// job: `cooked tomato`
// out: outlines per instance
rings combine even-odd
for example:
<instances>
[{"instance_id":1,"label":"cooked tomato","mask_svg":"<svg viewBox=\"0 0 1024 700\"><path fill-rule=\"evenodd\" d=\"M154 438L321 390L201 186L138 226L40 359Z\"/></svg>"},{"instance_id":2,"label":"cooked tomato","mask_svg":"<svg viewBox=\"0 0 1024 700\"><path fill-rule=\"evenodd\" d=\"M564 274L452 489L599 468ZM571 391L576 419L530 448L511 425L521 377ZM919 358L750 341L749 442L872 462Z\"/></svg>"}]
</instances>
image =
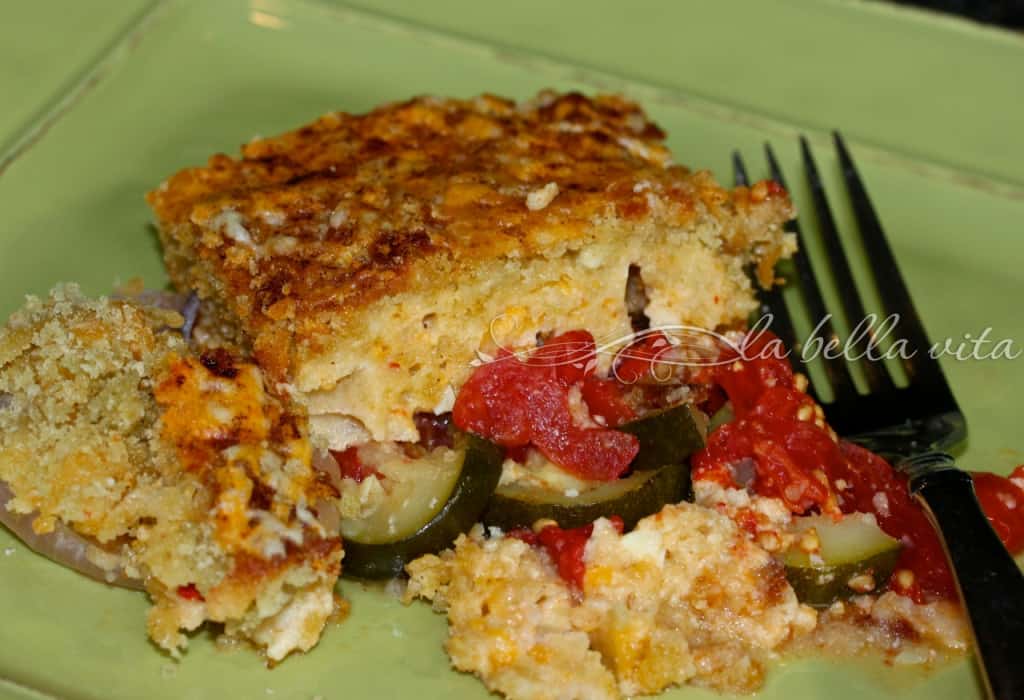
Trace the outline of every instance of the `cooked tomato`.
<instances>
[{"instance_id":1,"label":"cooked tomato","mask_svg":"<svg viewBox=\"0 0 1024 700\"><path fill-rule=\"evenodd\" d=\"M648 334L621 350L616 360L614 368L614 376L621 382L630 384L650 379L656 379L661 376L657 369L658 363L672 347L669 339L662 331Z\"/></svg>"},{"instance_id":2,"label":"cooked tomato","mask_svg":"<svg viewBox=\"0 0 1024 700\"><path fill-rule=\"evenodd\" d=\"M576 528L563 529L556 525L548 525L536 533L529 530L514 530L508 534L522 540L533 546L542 546L555 564L560 577L577 591L582 592L585 572L584 553L586 545L593 533L593 523ZM620 535L624 530L623 520L616 515L608 518Z\"/></svg>"},{"instance_id":3,"label":"cooked tomato","mask_svg":"<svg viewBox=\"0 0 1024 700\"><path fill-rule=\"evenodd\" d=\"M623 386L614 380L599 378L591 375L584 378L581 388L583 399L593 416L602 418L607 426L614 427L621 425L635 418L636 413L623 395Z\"/></svg>"},{"instance_id":4,"label":"cooked tomato","mask_svg":"<svg viewBox=\"0 0 1024 700\"><path fill-rule=\"evenodd\" d=\"M194 583L180 586L176 589L178 596L186 600L193 601L204 601L204 598Z\"/></svg>"},{"instance_id":5,"label":"cooked tomato","mask_svg":"<svg viewBox=\"0 0 1024 700\"><path fill-rule=\"evenodd\" d=\"M797 408L810 402L809 396L795 390L795 380L793 372L783 353L784 349L776 336L767 330L745 337L739 352L727 351L715 366L709 368L712 381L723 388L732 403L735 417L741 418L761 404L762 411L778 415L785 409L790 417L795 417ZM790 391L776 394L767 405L761 402L763 393L772 387Z\"/></svg>"},{"instance_id":6,"label":"cooked tomato","mask_svg":"<svg viewBox=\"0 0 1024 700\"><path fill-rule=\"evenodd\" d=\"M706 448L694 457L694 479L711 479L728 487L748 487L760 495L780 498L796 515L816 511L827 513L874 512L881 528L904 544L897 570L908 569L914 574L911 585L898 590L921 602L937 598L955 598L955 587L939 539L920 506L910 497L905 479L880 457L853 444L837 440L815 412L819 410L811 398L796 388L794 376L775 335L764 331L746 341L740 353L732 352L708 372L710 380L723 388L732 403L736 419L710 434ZM751 483L737 482L738 464L754 464L754 477Z\"/></svg>"},{"instance_id":7,"label":"cooked tomato","mask_svg":"<svg viewBox=\"0 0 1024 700\"><path fill-rule=\"evenodd\" d=\"M586 387L586 379L593 372L594 340L586 331L575 331L551 339L524 361L503 350L496 359L477 368L460 390L453 409L453 420L459 428L473 432L507 448L533 445L554 463L585 479L613 480L625 472L639 448L635 437L612 429L579 427L573 420L569 396L570 388L579 383ZM622 414L605 404L599 408L615 417ZM606 394L592 391L590 395L603 400Z\"/></svg>"},{"instance_id":8,"label":"cooked tomato","mask_svg":"<svg viewBox=\"0 0 1024 700\"><path fill-rule=\"evenodd\" d=\"M974 485L977 496L990 522L1004 544L1011 553L1016 555L1024 550L1024 465L1019 465L1009 478L989 473L973 473Z\"/></svg>"},{"instance_id":9,"label":"cooked tomato","mask_svg":"<svg viewBox=\"0 0 1024 700\"><path fill-rule=\"evenodd\" d=\"M900 585L898 575L889 582L890 587L909 596L919 603L938 598L956 599L955 583L938 536L921 507L910 497L906 477L892 468L884 459L861 447L844 441L840 444L845 461L832 466L829 475L834 483L840 482L846 487L838 491L843 512L868 512L874 514L882 530L902 543L903 547L895 571L908 570L913 573L912 582L906 588Z\"/></svg>"},{"instance_id":10,"label":"cooked tomato","mask_svg":"<svg viewBox=\"0 0 1024 700\"><path fill-rule=\"evenodd\" d=\"M695 479L710 479L726 486L748 486L761 495L780 498L794 513L802 514L814 509L824 512L838 512L834 492L827 477L828 464L843 460L838 447L827 429L812 422L814 401L796 388L793 373L785 359L765 351L774 336L765 332L745 344L742 355L734 352L722 358L721 364L709 369L710 380L722 388L733 403L735 420L720 427L709 436L707 446L693 458L693 475ZM733 469L744 460L752 460L755 473L751 484L738 484Z\"/></svg>"},{"instance_id":11,"label":"cooked tomato","mask_svg":"<svg viewBox=\"0 0 1024 700\"><path fill-rule=\"evenodd\" d=\"M618 382L593 376L596 365L596 346L593 336L588 331L576 330L552 337L541 347L532 353L527 361L530 365L554 366L557 378L567 387L579 383L584 401L593 416L600 416L610 428L634 419L635 413L624 397L624 387Z\"/></svg>"},{"instance_id":12,"label":"cooked tomato","mask_svg":"<svg viewBox=\"0 0 1024 700\"><path fill-rule=\"evenodd\" d=\"M336 459L340 469L340 473L343 478L348 478L360 483L369 476L374 475L380 477L380 474L373 466L364 464L359 456L357 447L351 447L342 451L331 451L331 455Z\"/></svg>"}]
</instances>

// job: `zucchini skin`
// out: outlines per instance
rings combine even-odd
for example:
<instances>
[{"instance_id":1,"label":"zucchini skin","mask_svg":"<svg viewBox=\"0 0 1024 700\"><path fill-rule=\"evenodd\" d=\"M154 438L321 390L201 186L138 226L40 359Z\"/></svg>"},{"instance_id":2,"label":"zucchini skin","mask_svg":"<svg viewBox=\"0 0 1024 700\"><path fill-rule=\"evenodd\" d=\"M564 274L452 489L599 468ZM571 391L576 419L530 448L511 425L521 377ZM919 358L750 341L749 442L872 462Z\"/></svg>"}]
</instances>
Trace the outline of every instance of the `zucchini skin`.
<instances>
[{"instance_id":1,"label":"zucchini skin","mask_svg":"<svg viewBox=\"0 0 1024 700\"><path fill-rule=\"evenodd\" d=\"M785 566L786 576L799 601L816 608L826 608L837 601L849 599L857 593L848 586L848 581L856 575L871 573L877 584L876 590L883 588L894 570L901 551L897 548L878 553L861 561L830 566L812 567Z\"/></svg>"},{"instance_id":2,"label":"zucchini skin","mask_svg":"<svg viewBox=\"0 0 1024 700\"><path fill-rule=\"evenodd\" d=\"M680 404L645 416L637 420L619 426L615 429L636 436L639 442L640 449L630 466L633 471L657 469L664 465L683 464L691 454L703 448L705 444L705 437L689 404Z\"/></svg>"},{"instance_id":3,"label":"zucchini skin","mask_svg":"<svg viewBox=\"0 0 1024 700\"><path fill-rule=\"evenodd\" d=\"M809 527L816 531L821 548L814 560L795 543L782 557L787 578L800 601L814 607L824 608L837 601L846 600L858 593L848 585L852 578L868 574L874 579L874 591L883 588L895 569L902 550L900 542L883 532L872 517L869 521L863 514L852 514L833 522L829 516L809 516L802 519L796 530L797 537Z\"/></svg>"},{"instance_id":4,"label":"zucchini skin","mask_svg":"<svg viewBox=\"0 0 1024 700\"><path fill-rule=\"evenodd\" d=\"M465 458L455 485L442 508L413 534L403 539L388 543L368 544L349 539L344 540L343 572L345 576L368 579L383 579L392 578L402 573L406 564L419 556L440 551L451 545L458 536L468 531L479 519L499 482L504 453L498 446L474 435L466 434Z\"/></svg>"},{"instance_id":5,"label":"zucchini skin","mask_svg":"<svg viewBox=\"0 0 1024 700\"><path fill-rule=\"evenodd\" d=\"M690 490L690 474L687 464L670 464L655 470L645 470L619 481L636 480L637 485L623 494L594 502L565 503L554 494L552 500L544 500L541 493L536 499L514 495L510 492L496 491L483 517L485 524L508 530L524 527L529 528L539 519L552 519L565 529L586 525L601 517L616 515L622 518L626 529L632 529L640 519L658 511L666 504L680 502Z\"/></svg>"},{"instance_id":6,"label":"zucchini skin","mask_svg":"<svg viewBox=\"0 0 1024 700\"><path fill-rule=\"evenodd\" d=\"M595 501L593 494L582 493L575 502L556 492L546 494L538 489L503 488L496 491L484 515L484 523L508 530L522 527L529 528L539 519L553 519L563 528L573 528L589 524L601 517L620 516L626 529L632 529L640 519L659 511L664 505L693 499L688 457L705 445L704 434L690 404L680 404L650 414L615 428L638 437L640 448L631 465L632 475L597 488L616 489L616 485L625 485L629 490ZM626 482L636 482L635 488Z\"/></svg>"}]
</instances>

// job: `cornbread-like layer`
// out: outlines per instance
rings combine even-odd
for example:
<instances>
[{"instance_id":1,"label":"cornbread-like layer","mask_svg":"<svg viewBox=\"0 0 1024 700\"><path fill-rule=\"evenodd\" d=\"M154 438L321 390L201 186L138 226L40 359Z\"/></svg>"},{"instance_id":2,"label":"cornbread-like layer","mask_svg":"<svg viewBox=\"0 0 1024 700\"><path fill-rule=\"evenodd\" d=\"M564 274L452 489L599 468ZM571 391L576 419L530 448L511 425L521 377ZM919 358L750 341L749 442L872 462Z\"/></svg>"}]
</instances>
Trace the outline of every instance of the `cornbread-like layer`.
<instances>
[{"instance_id":1,"label":"cornbread-like layer","mask_svg":"<svg viewBox=\"0 0 1024 700\"><path fill-rule=\"evenodd\" d=\"M362 332L348 336L335 352L308 361L298 368L293 381L313 416L351 415L349 439L355 443L363 439L416 441L418 435L411 416L417 411L450 410L450 401L470 373L478 350L493 356L499 346L514 348L534 347L537 331L566 331L583 327L593 333L600 346L607 341L620 348L632 333L624 298L629 259L641 264L650 300L646 311L656 325L685 323L676 310L687 309L686 324L713 328L745 318L753 307L748 283L738 260L718 256L690 232L660 230L652 225L617 244L597 243L581 252L551 259L502 260L481 264L465 276L453 278L446 292L435 296L409 291L377 301L363 316ZM344 440L327 428L332 447L343 448ZM699 285L678 284L677 279L701 279ZM606 365L615 349L609 348L599 358ZM326 424L322 419L314 418L313 429Z\"/></svg>"},{"instance_id":2,"label":"cornbread-like layer","mask_svg":"<svg viewBox=\"0 0 1024 700\"><path fill-rule=\"evenodd\" d=\"M513 538L493 534L487 539L479 528L458 540L452 550L420 558L409 565L410 580L405 599L423 598L448 615L449 625L448 652L456 668L478 674L488 688L510 698L609 698L653 694L676 684L692 683L732 692L750 692L762 685L764 657L793 635L810 631L817 621L814 611L798 603L778 562L752 542L727 517L696 505L681 503L642 520L632 532L621 536L606 519L598 520L584 554L586 569L581 597L577 602L545 553Z\"/></svg>"},{"instance_id":3,"label":"cornbread-like layer","mask_svg":"<svg viewBox=\"0 0 1024 700\"><path fill-rule=\"evenodd\" d=\"M960 657L971 650L970 629L958 603L946 599L918 605L909 598L888 590L879 596L857 596L843 604L835 605L821 613L818 626L812 634L799 637L787 646L786 652L795 655L820 657L824 655L847 661L855 657L883 657L887 664L900 666L937 667Z\"/></svg>"},{"instance_id":4,"label":"cornbread-like layer","mask_svg":"<svg viewBox=\"0 0 1024 700\"><path fill-rule=\"evenodd\" d=\"M638 265L649 293L648 314L654 322L715 328L741 322L753 304L744 268L756 264L762 283L771 283L771 265L794 248L780 225L793 214L787 194L768 183L727 192L707 174L671 165L661 132L636 105L618 97L544 94L520 104L488 95L468 100L424 98L384 106L365 115L329 114L302 129L244 145L240 159L214 155L207 167L182 170L150 194L172 280L181 288L194 288L249 340L258 361L276 382L287 383L314 415L334 416L313 422L314 432L329 428L334 446L357 439L406 440L414 436L412 412L442 407L465 377L476 350L530 339L536 332L586 328L600 338L614 338L630 331L624 297L629 264Z\"/></svg>"},{"instance_id":5,"label":"cornbread-like layer","mask_svg":"<svg viewBox=\"0 0 1024 700\"><path fill-rule=\"evenodd\" d=\"M956 603L945 599L917 605L911 598L886 590L880 594L858 595L845 602L840 602L821 612L818 625L812 634L796 636L786 644L786 653L809 656L824 653L839 659L848 659L855 656L883 656L887 663L922 666L939 665L969 650L969 632L962 612ZM780 499L759 496L744 489L726 488L711 480L696 480L694 486L696 503L725 515L735 522L741 523L751 538L764 550L777 555L786 551L805 530L799 528L800 517L795 517ZM864 513L845 517L866 517Z\"/></svg>"},{"instance_id":6,"label":"cornbread-like layer","mask_svg":"<svg viewBox=\"0 0 1024 700\"><path fill-rule=\"evenodd\" d=\"M253 642L273 660L313 647L335 606L333 588L340 572L341 540L322 529L309 509L330 492L311 467L311 456L302 421L264 391L261 374L254 365L234 362L226 353L191 357L178 333L159 330L183 321L176 313L140 307L124 301L88 301L70 287L54 290L48 303L33 299L0 330L0 396L6 397L0 413L0 477L13 495L5 507L18 514L34 514L33 530L42 536L64 526L89 542L88 556L94 564L143 582L154 603L148 618L148 633L159 646L176 654L187 645L184 633L208 621L224 623L226 634Z\"/></svg>"}]
</instances>

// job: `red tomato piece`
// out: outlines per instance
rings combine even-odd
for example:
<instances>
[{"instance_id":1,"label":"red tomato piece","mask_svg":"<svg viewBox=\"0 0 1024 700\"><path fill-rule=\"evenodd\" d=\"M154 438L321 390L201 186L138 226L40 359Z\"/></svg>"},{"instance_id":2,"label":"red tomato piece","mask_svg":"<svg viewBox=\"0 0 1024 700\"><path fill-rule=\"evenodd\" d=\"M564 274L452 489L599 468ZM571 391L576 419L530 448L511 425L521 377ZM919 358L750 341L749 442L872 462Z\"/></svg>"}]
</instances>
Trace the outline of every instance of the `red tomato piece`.
<instances>
[{"instance_id":1,"label":"red tomato piece","mask_svg":"<svg viewBox=\"0 0 1024 700\"><path fill-rule=\"evenodd\" d=\"M586 375L593 367L576 367L579 349L594 342L588 333L580 333L562 343L567 334L555 338L524 362L506 352L493 361L478 367L460 391L453 409L453 421L459 428L473 432L505 447L519 447L532 444L554 463L584 478L606 480L617 478L625 471L639 449L635 436L605 428L583 428L574 424L569 402L569 382L581 371Z\"/></svg>"},{"instance_id":2,"label":"red tomato piece","mask_svg":"<svg viewBox=\"0 0 1024 700\"><path fill-rule=\"evenodd\" d=\"M742 417L755 408L765 391L774 388L795 390L794 376L778 338L769 331L763 331L745 338L739 353L730 350L720 359L720 363L711 369L712 380L723 388L732 403L735 417ZM795 393L804 396L800 391Z\"/></svg>"},{"instance_id":3,"label":"red tomato piece","mask_svg":"<svg viewBox=\"0 0 1024 700\"><path fill-rule=\"evenodd\" d=\"M339 466L342 478L349 478L355 480L358 484L371 475L381 476L380 473L371 466L363 463L359 456L357 447L350 447L343 451L331 451L331 454L337 462Z\"/></svg>"},{"instance_id":4,"label":"red tomato piece","mask_svg":"<svg viewBox=\"0 0 1024 700\"><path fill-rule=\"evenodd\" d=\"M874 512L881 529L904 544L897 570L908 569L914 574L912 585L899 591L919 602L941 598L955 598L955 586L937 536L920 507L909 495L905 479L880 457L849 442L836 443L827 428L796 416L817 409L810 397L795 388L794 375L774 334L762 332L744 342L740 352L731 352L707 374L723 388L732 403L737 419L713 431L704 450L694 456L694 479L709 479L728 487L748 487L760 495L780 498L797 515L816 510L826 513ZM745 460L753 461L755 476L750 484L737 484L735 468Z\"/></svg>"},{"instance_id":5,"label":"red tomato piece","mask_svg":"<svg viewBox=\"0 0 1024 700\"><path fill-rule=\"evenodd\" d=\"M533 368L520 361L510 353L503 351L496 359L477 368L460 390L453 408L453 421L460 429L476 433L506 447L524 446L530 443L532 400L545 398L541 394L558 391L559 387L553 380L554 368ZM535 378L547 374L540 381Z\"/></svg>"},{"instance_id":6,"label":"red tomato piece","mask_svg":"<svg viewBox=\"0 0 1024 700\"><path fill-rule=\"evenodd\" d=\"M833 482L842 480L847 487L839 492L842 512L873 512L882 530L903 543L903 549L895 570L908 569L914 574L912 586L905 589L899 588L897 579L890 581L890 586L920 603L938 598L956 599L955 584L938 537L923 511L909 494L906 477L893 469L883 458L855 444L843 441L840 445L845 460L832 468L829 475Z\"/></svg>"},{"instance_id":7,"label":"red tomato piece","mask_svg":"<svg viewBox=\"0 0 1024 700\"><path fill-rule=\"evenodd\" d=\"M194 583L180 586L176 589L178 596L186 600L195 601L204 601L205 599L199 591Z\"/></svg>"},{"instance_id":8,"label":"red tomato piece","mask_svg":"<svg viewBox=\"0 0 1024 700\"><path fill-rule=\"evenodd\" d=\"M580 429L570 425L561 427L549 424L550 429L535 433L534 443L551 461L584 478L594 480L613 480L622 475L639 450L638 439L633 435L609 429Z\"/></svg>"},{"instance_id":9,"label":"red tomato piece","mask_svg":"<svg viewBox=\"0 0 1024 700\"><path fill-rule=\"evenodd\" d=\"M587 376L583 381L581 389L583 398L592 415L602 417L608 427L615 427L627 422L636 417L635 411L624 397L622 385L615 381L602 379L592 376Z\"/></svg>"},{"instance_id":10,"label":"red tomato piece","mask_svg":"<svg viewBox=\"0 0 1024 700\"><path fill-rule=\"evenodd\" d=\"M655 378L657 363L672 347L670 340L663 332L649 333L621 350L616 360L614 368L614 377L623 383L631 384L650 378Z\"/></svg>"},{"instance_id":11,"label":"red tomato piece","mask_svg":"<svg viewBox=\"0 0 1024 700\"><path fill-rule=\"evenodd\" d=\"M794 513L802 514L814 509L828 513L838 512L834 494L824 469L826 464L842 460L838 447L826 429L809 420L797 419L800 412L814 411L814 401L796 388L792 371L782 353L777 350L777 338L765 330L745 339L739 353L731 350L709 371L710 379L723 389L733 404L735 420L718 428L709 438L707 446L693 460L695 479L711 479L725 486L737 486L731 467L743 460L752 460L755 468L754 481L747 485L760 495L780 498Z\"/></svg>"},{"instance_id":12,"label":"red tomato piece","mask_svg":"<svg viewBox=\"0 0 1024 700\"><path fill-rule=\"evenodd\" d=\"M593 373L596 366L596 345L592 334L583 330L574 330L552 337L541 347L534 351L527 360L528 364L539 366L553 366L559 380L566 386L570 386Z\"/></svg>"},{"instance_id":13,"label":"red tomato piece","mask_svg":"<svg viewBox=\"0 0 1024 700\"><path fill-rule=\"evenodd\" d=\"M509 535L517 538L533 546L542 546L551 558L555 565L560 577L570 585L576 592L582 592L585 572L585 563L583 559L586 545L593 533L593 523L579 527L565 530L556 525L548 525L538 533L523 529L511 531ZM613 515L609 520L620 535L624 530L623 519Z\"/></svg>"},{"instance_id":14,"label":"red tomato piece","mask_svg":"<svg viewBox=\"0 0 1024 700\"><path fill-rule=\"evenodd\" d=\"M989 473L976 473L972 475L977 496L992 526L1009 551L1015 555L1024 551L1024 478L1024 464L1016 468L1009 478Z\"/></svg>"},{"instance_id":15,"label":"red tomato piece","mask_svg":"<svg viewBox=\"0 0 1024 700\"><path fill-rule=\"evenodd\" d=\"M693 462L693 475L696 480L712 480L726 487L749 487L760 495L780 498L795 514L803 514L815 508L823 512L838 512L835 498L822 467L824 462L841 459L838 448L825 431L810 422L751 416L721 426L710 435L706 447L695 455ZM737 484L732 467L744 460L752 460L756 476L750 484Z\"/></svg>"}]
</instances>

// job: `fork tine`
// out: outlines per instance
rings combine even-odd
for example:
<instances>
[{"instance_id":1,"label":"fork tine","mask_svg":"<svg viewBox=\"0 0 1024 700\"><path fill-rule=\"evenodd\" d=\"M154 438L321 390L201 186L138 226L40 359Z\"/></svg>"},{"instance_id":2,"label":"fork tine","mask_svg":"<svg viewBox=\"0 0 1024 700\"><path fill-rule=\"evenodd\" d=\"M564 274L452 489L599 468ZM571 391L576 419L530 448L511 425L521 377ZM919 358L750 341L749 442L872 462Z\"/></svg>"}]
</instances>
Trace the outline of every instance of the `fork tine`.
<instances>
[{"instance_id":1,"label":"fork tine","mask_svg":"<svg viewBox=\"0 0 1024 700\"><path fill-rule=\"evenodd\" d=\"M776 333L786 348L792 351L796 346L796 334L789 311L785 303L780 285L774 285L768 290L758 287L759 316L763 317L770 314L772 319L770 327L772 331ZM739 186L749 186L749 178L743 161L739 151L734 151L732 157L734 176L734 185ZM799 371L798 358L790 355L790 363L795 371ZM808 392L812 391L809 386Z\"/></svg>"},{"instance_id":2,"label":"fork tine","mask_svg":"<svg viewBox=\"0 0 1024 700\"><path fill-rule=\"evenodd\" d=\"M749 180L745 166L740 153L738 150L734 150L732 154L732 161L734 176L734 186L749 186Z\"/></svg>"},{"instance_id":3,"label":"fork tine","mask_svg":"<svg viewBox=\"0 0 1024 700\"><path fill-rule=\"evenodd\" d=\"M869 258L873 276L887 314L898 314L899 322L894 332L903 339L914 353L910 358L900 358L911 383L922 380L941 382L948 387L937 362L929 356L930 343L920 318L913 305L907 288L876 213L841 135L836 131L833 135L845 183L847 187L864 246Z\"/></svg>"},{"instance_id":4,"label":"fork tine","mask_svg":"<svg viewBox=\"0 0 1024 700\"><path fill-rule=\"evenodd\" d=\"M841 291L840 300L852 332L867 316L855 283L824 189L821 179L806 138L801 135L800 140L803 163L817 215L819 233L824 243L836 287ZM861 364L870 391L875 392L894 389L894 384L883 364L868 357ZM876 340L873 327L865 334L859 334L854 340L854 346L862 356L876 348Z\"/></svg>"},{"instance_id":5,"label":"fork tine","mask_svg":"<svg viewBox=\"0 0 1024 700\"><path fill-rule=\"evenodd\" d=\"M800 292L807 305L812 321L820 326L826 348L839 346L839 339L830 317L828 316L820 286L809 259L804 237L798 222L793 220L786 228L796 234L799 248L793 259L799 281ZM833 391L833 402L857 396L857 392L849 370L843 358L831 352L821 352L826 375ZM773 150L766 142L765 151L772 178L789 191Z\"/></svg>"}]
</instances>

